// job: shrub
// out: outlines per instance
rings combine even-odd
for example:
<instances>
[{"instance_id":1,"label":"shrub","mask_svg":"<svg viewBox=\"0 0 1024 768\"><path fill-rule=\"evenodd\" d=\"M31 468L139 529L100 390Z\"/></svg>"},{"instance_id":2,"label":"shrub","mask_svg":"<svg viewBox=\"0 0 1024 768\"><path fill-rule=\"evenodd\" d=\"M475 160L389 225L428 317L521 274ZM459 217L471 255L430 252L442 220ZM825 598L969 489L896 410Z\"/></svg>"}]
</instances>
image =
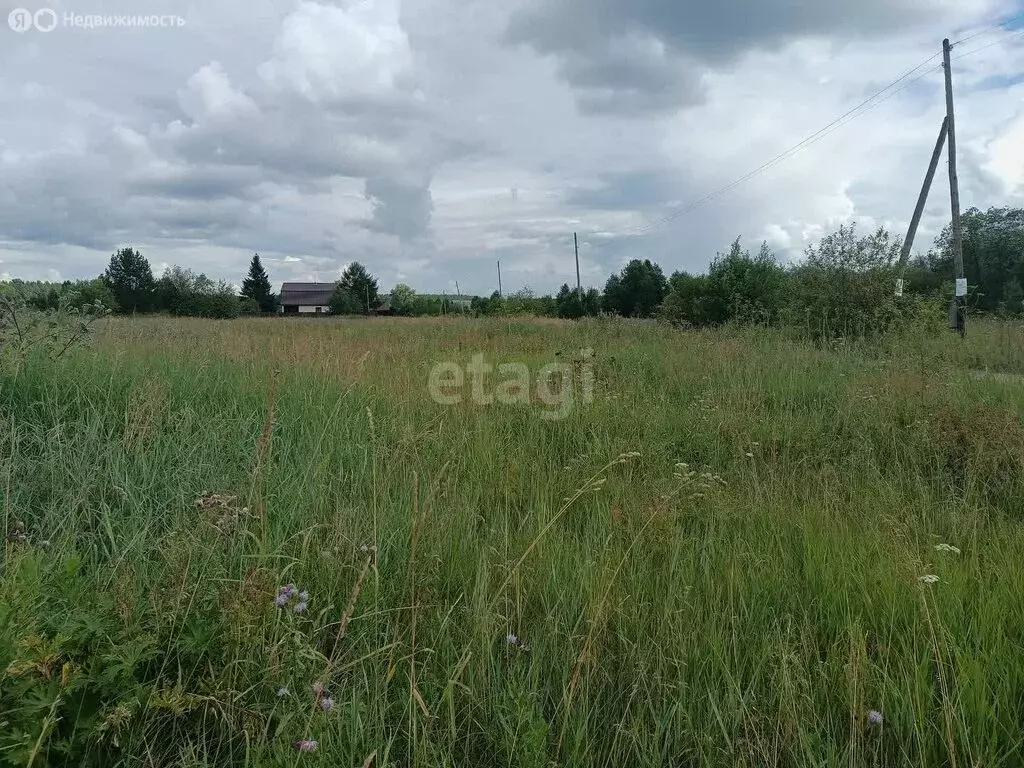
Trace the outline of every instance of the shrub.
<instances>
[{"instance_id":1,"label":"shrub","mask_svg":"<svg viewBox=\"0 0 1024 768\"><path fill-rule=\"evenodd\" d=\"M683 272L674 273L669 282L669 292L659 312L660 318L674 325L690 326L719 325L727 322L768 325L777 323L783 315L787 274L765 243L756 257L741 249L738 238L727 254L720 254L711 265L708 275L693 275Z\"/></svg>"},{"instance_id":2,"label":"shrub","mask_svg":"<svg viewBox=\"0 0 1024 768\"><path fill-rule=\"evenodd\" d=\"M672 325L684 327L699 327L707 324L707 277L703 275L694 275L684 272L675 272L669 280L669 292L659 310L659 319Z\"/></svg>"},{"instance_id":3,"label":"shrub","mask_svg":"<svg viewBox=\"0 0 1024 768\"><path fill-rule=\"evenodd\" d=\"M787 318L791 324L798 326L813 339L848 337L871 338L885 333L901 317L901 305L894 293L901 242L882 228L870 236L858 237L854 224L824 237L817 246L807 247L805 262L792 270L789 277L790 297Z\"/></svg>"},{"instance_id":4,"label":"shrub","mask_svg":"<svg viewBox=\"0 0 1024 768\"><path fill-rule=\"evenodd\" d=\"M239 314L243 316L255 316L261 314L261 308L259 302L252 298L245 296L238 297L238 304Z\"/></svg>"},{"instance_id":5,"label":"shrub","mask_svg":"<svg viewBox=\"0 0 1024 768\"><path fill-rule=\"evenodd\" d=\"M41 353L52 359L58 359L74 348L87 342L92 332L95 321L109 314L110 310L101 304L76 304L77 294L69 292L61 296L56 309L44 311L35 308L30 302L13 292L0 293L0 370L11 367L16 373L31 354Z\"/></svg>"}]
</instances>

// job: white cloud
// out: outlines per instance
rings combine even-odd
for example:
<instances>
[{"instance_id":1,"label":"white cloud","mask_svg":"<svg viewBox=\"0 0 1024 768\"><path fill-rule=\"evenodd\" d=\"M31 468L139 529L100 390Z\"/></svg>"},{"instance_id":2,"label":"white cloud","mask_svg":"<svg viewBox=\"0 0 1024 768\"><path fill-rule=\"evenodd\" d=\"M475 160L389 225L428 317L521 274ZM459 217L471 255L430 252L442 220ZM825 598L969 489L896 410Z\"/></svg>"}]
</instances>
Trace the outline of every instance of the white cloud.
<instances>
[{"instance_id":1,"label":"white cloud","mask_svg":"<svg viewBox=\"0 0 1024 768\"><path fill-rule=\"evenodd\" d=\"M296 11L286 18L275 42L272 58L259 67L259 75L273 88L294 91L313 101L330 100L339 98L388 96L401 87L411 65L411 53L407 37L399 22L399 6L396 0L360 0L346 8L302 1Z\"/></svg>"}]
</instances>

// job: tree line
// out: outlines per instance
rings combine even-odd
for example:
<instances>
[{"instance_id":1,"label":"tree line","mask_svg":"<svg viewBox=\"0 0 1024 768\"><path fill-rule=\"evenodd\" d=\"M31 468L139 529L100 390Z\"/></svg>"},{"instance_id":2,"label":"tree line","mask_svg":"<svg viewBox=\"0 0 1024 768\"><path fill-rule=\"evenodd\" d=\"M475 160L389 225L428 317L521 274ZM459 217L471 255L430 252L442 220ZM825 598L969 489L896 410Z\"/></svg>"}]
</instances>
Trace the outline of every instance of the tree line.
<instances>
[{"instance_id":1,"label":"tree line","mask_svg":"<svg viewBox=\"0 0 1024 768\"><path fill-rule=\"evenodd\" d=\"M727 252L718 254L703 274L678 271L666 277L659 264L636 258L608 278L602 291L571 289L564 284L555 297L534 297L527 291L473 301L475 314L535 314L574 318L604 314L658 319L677 326L699 328L729 323L800 326L816 337L868 336L884 332L897 322L928 312L937 317L953 293L952 227L947 225L930 250L900 265L902 240L882 228L864 236L853 226L843 226L806 248L803 259L791 265L783 265L765 243L754 255L735 241ZM992 208L983 212L973 207L962 215L964 266L969 285L968 310L975 313L1024 314L1024 209ZM896 295L897 280L903 280L903 296Z\"/></svg>"},{"instance_id":2,"label":"tree line","mask_svg":"<svg viewBox=\"0 0 1024 768\"><path fill-rule=\"evenodd\" d=\"M731 323L804 326L815 335L868 335L884 330L924 301L934 308L953 295L952 227L946 226L930 250L900 267L901 240L883 229L861 236L855 226L843 226L807 248L801 262L784 266L764 243L755 255L742 248L738 238L727 252L718 254L704 273L677 271L667 277L660 266L648 259L632 259L600 288L575 289L564 283L556 295L536 295L528 287L513 293L466 299L418 293L405 283L382 295L378 280L360 263L351 263L341 276L330 302L331 313L342 315L367 314L383 310L392 315L423 316L463 313L475 316L537 315L573 319L610 315L637 318L657 318L677 326L702 327ZM239 293L230 284L176 265L155 279L149 262L139 251L127 246L115 252L102 276L95 279L64 284L19 282L30 303L40 309L54 309L70 295L83 305L100 304L122 314L156 312L216 318L276 313L281 304L257 253L253 257ZM971 209L962 215L964 266L969 285L969 311L1024 314L1024 208ZM904 280L905 295L895 296L896 279Z\"/></svg>"},{"instance_id":3,"label":"tree line","mask_svg":"<svg viewBox=\"0 0 1024 768\"><path fill-rule=\"evenodd\" d=\"M279 303L258 254L253 255L248 274L243 281L240 294L226 281L215 281L204 274L176 265L167 268L161 277L154 278L150 263L138 250L126 246L113 254L103 274L91 280L67 281L60 283L13 280L7 285L19 293L27 305L38 310L53 311L63 306L76 307L98 305L116 313L127 314L161 312L177 315L216 318L230 318L276 312Z\"/></svg>"}]
</instances>

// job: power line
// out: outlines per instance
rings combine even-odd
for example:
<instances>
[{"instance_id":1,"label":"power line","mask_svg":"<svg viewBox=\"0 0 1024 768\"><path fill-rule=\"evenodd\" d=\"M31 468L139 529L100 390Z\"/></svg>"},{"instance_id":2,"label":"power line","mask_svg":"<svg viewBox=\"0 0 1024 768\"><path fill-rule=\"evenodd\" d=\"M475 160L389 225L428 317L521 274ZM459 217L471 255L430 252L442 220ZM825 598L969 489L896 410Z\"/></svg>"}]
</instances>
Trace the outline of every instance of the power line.
<instances>
[{"instance_id":1,"label":"power line","mask_svg":"<svg viewBox=\"0 0 1024 768\"><path fill-rule=\"evenodd\" d=\"M942 70L942 65L930 68L912 79L906 80L942 54L937 53L922 62L856 106L792 147L769 160L743 176L663 217L626 231L624 235L643 235L675 220L719 197L758 175L778 165L809 146L821 140L853 120L889 100L894 96L928 76ZM987 45L972 49L953 59L958 60L1024 35L1024 29ZM1000 27L1024 16L1022 13L997 25L965 38L961 42L976 37L986 31Z\"/></svg>"},{"instance_id":2,"label":"power line","mask_svg":"<svg viewBox=\"0 0 1024 768\"><path fill-rule=\"evenodd\" d=\"M891 90L940 55L935 53L888 85L876 92L859 104L801 141L750 172L727 185L667 216L636 228L635 234L642 234L670 222L719 196L788 158L824 137L834 129L849 121L877 105L872 103L887 91Z\"/></svg>"},{"instance_id":3,"label":"power line","mask_svg":"<svg viewBox=\"0 0 1024 768\"><path fill-rule=\"evenodd\" d=\"M1024 30L1021 30L1013 34L1000 38L1000 39L986 45L972 49L960 55L952 58L954 61L961 59L973 54L1004 43L1019 37L1024 36Z\"/></svg>"},{"instance_id":4,"label":"power line","mask_svg":"<svg viewBox=\"0 0 1024 768\"><path fill-rule=\"evenodd\" d=\"M1003 28L1007 25L1019 19L1024 18L1024 13L1020 13L1016 15L978 31L951 44L951 48L997 29Z\"/></svg>"}]
</instances>

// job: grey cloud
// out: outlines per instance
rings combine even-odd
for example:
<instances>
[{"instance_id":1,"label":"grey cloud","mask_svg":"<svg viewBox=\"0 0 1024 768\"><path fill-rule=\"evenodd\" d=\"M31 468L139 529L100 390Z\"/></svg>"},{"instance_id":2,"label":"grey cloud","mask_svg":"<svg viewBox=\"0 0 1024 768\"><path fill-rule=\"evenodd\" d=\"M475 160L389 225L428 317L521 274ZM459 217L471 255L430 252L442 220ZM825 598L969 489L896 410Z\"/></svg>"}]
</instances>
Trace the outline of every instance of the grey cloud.
<instances>
[{"instance_id":1,"label":"grey cloud","mask_svg":"<svg viewBox=\"0 0 1024 768\"><path fill-rule=\"evenodd\" d=\"M566 196L566 203L575 207L616 210L628 207L639 207L643 208L661 205L678 194L678 185L675 175L663 170L635 170L602 174L596 185L572 187Z\"/></svg>"},{"instance_id":2,"label":"grey cloud","mask_svg":"<svg viewBox=\"0 0 1024 768\"><path fill-rule=\"evenodd\" d=\"M394 235L405 241L413 240L424 234L429 227L433 206L429 183L404 182L391 177L372 177L366 180L366 195L373 203L373 213L369 227L376 231Z\"/></svg>"},{"instance_id":3,"label":"grey cloud","mask_svg":"<svg viewBox=\"0 0 1024 768\"><path fill-rule=\"evenodd\" d=\"M512 16L505 35L506 43L529 45L542 54L556 57L561 75L575 90L579 107L585 111L640 115L669 110L701 100L700 75L706 69L727 64L748 51L774 49L797 38L819 36L842 41L868 36L894 36L912 26L940 22L951 16L960 4L955 0L867 0L853 3L843 0L718 0L700 3L683 0L534 0Z\"/></svg>"},{"instance_id":4,"label":"grey cloud","mask_svg":"<svg viewBox=\"0 0 1024 768\"><path fill-rule=\"evenodd\" d=\"M258 199L257 188L263 178L260 170L254 167L196 166L180 165L142 174L128 183L125 191L132 196L160 198L179 198L209 201L225 198L235 198Z\"/></svg>"}]
</instances>

